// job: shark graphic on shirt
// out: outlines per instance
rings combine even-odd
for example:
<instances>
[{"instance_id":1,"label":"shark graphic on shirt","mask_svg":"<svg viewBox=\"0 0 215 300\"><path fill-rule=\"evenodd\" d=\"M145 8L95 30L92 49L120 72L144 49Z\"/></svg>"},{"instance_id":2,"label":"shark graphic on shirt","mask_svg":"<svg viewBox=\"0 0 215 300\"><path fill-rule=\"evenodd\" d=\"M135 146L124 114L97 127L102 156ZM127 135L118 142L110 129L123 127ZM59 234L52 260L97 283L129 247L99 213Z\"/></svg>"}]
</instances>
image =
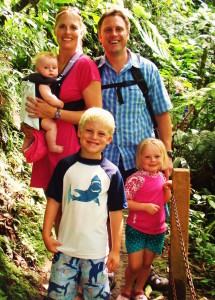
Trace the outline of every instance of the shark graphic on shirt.
<instances>
[{"instance_id":1,"label":"shark graphic on shirt","mask_svg":"<svg viewBox=\"0 0 215 300\"><path fill-rule=\"evenodd\" d=\"M68 205L72 199L72 201L89 202L93 201L99 205L100 206L99 200L99 196L101 192L102 188L101 185L101 181L97 175L92 178L90 185L87 190L75 189L74 189L75 194L73 194L71 194L71 184L68 191ZM76 197L75 193L76 194L78 194Z\"/></svg>"}]
</instances>

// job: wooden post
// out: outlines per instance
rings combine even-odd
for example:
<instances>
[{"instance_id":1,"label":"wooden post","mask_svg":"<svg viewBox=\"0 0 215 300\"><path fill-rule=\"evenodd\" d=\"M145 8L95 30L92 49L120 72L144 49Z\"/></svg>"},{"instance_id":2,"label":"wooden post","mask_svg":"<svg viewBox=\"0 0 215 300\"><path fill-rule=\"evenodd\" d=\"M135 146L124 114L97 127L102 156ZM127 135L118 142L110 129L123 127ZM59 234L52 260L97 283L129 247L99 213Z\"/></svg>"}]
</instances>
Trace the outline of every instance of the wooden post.
<instances>
[{"instance_id":1,"label":"wooden post","mask_svg":"<svg viewBox=\"0 0 215 300\"><path fill-rule=\"evenodd\" d=\"M171 215L170 238L170 261L169 263L170 267L170 271L174 280L176 290L177 300L186 300L186 288L187 278L186 269L183 257L181 244L175 217L173 206L171 203ZM173 188L174 196L178 212L180 224L186 252L186 256L188 252L188 236L189 218L190 196L190 171L187 169L181 169L177 168L173 170ZM174 299L173 295L173 289L171 283L171 277L170 279L170 283L168 299Z\"/></svg>"}]
</instances>

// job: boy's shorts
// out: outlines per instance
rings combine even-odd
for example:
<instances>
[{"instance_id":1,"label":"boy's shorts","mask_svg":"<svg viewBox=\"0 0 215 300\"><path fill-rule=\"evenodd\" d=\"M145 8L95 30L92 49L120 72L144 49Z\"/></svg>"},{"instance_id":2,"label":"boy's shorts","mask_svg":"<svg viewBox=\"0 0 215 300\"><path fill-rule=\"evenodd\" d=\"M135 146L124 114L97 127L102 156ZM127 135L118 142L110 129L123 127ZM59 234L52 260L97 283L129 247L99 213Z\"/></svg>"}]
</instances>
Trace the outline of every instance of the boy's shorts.
<instances>
[{"instance_id":1,"label":"boy's shorts","mask_svg":"<svg viewBox=\"0 0 215 300\"><path fill-rule=\"evenodd\" d=\"M165 237L165 233L158 234L154 235L146 234L137 230L132 227L128 225L126 225L126 245L127 253L131 253L139 251L145 248L152 252L157 254L161 254L164 245Z\"/></svg>"},{"instance_id":2,"label":"boy's shorts","mask_svg":"<svg viewBox=\"0 0 215 300\"><path fill-rule=\"evenodd\" d=\"M95 260L75 258L60 252L54 255L51 271L51 276L49 284L48 295L51 299L56 299L69 300L73 299L77 296L78 292L78 287L80 283L83 293L84 300L101 299L108 299L110 295L110 290L108 278L108 274L106 266L107 257Z\"/></svg>"}]
</instances>

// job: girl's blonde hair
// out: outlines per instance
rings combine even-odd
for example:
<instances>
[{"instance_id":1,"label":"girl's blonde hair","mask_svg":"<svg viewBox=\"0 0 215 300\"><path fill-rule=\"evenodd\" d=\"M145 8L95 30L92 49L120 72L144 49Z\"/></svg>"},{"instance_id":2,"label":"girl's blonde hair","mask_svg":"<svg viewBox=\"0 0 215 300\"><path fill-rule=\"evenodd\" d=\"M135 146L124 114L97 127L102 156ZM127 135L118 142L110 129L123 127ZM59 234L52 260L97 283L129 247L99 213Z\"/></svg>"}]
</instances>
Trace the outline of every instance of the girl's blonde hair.
<instances>
[{"instance_id":1,"label":"girl's blonde hair","mask_svg":"<svg viewBox=\"0 0 215 300\"><path fill-rule=\"evenodd\" d=\"M79 129L81 134L85 126L86 122L90 121L97 122L98 122L106 126L109 136L111 136L112 138L115 128L115 123L113 115L108 111L104 109L96 107L94 107L86 110L82 116L79 122Z\"/></svg>"},{"instance_id":2,"label":"girl's blonde hair","mask_svg":"<svg viewBox=\"0 0 215 300\"><path fill-rule=\"evenodd\" d=\"M159 149L161 153L162 159L162 169L165 169L168 165L168 161L169 161L166 149L164 144L161 140L154 138L147 138L143 140L139 143L139 144L136 151L136 167L138 170L142 169L142 155L144 151L146 148L147 147L151 145L156 145Z\"/></svg>"}]
</instances>

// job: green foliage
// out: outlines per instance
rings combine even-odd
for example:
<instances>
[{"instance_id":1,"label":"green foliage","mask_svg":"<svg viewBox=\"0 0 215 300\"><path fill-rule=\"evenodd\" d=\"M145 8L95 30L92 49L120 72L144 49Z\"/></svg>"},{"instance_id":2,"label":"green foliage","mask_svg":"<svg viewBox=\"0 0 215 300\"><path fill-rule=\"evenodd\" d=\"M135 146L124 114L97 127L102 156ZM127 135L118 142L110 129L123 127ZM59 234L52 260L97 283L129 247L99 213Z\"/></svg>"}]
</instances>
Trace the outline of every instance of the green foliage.
<instances>
[{"instance_id":1,"label":"green foliage","mask_svg":"<svg viewBox=\"0 0 215 300\"><path fill-rule=\"evenodd\" d=\"M32 298L36 299L37 289L36 291L35 286L37 286L36 281L35 275L31 274L30 270L27 274L20 268L17 268L14 264L9 261L7 256L4 253L0 247L0 289L4 298L4 294L8 296L4 299L15 299L19 300L23 299L27 300ZM4 243L1 239L0 243L1 247L4 247Z\"/></svg>"},{"instance_id":2,"label":"green foliage","mask_svg":"<svg viewBox=\"0 0 215 300\"><path fill-rule=\"evenodd\" d=\"M174 137L174 144L176 151L178 157L183 157L187 162L191 170L191 181L194 187L198 189L206 188L210 190L212 194L215 194L215 158L215 131L207 131L205 130L200 132L197 130L190 130L189 132L185 132L178 130Z\"/></svg>"},{"instance_id":3,"label":"green foliage","mask_svg":"<svg viewBox=\"0 0 215 300\"><path fill-rule=\"evenodd\" d=\"M131 29L129 45L132 51L137 52L156 63L163 77L174 106L171 114L174 128L174 151L176 156L174 167L190 168L192 185L195 190L192 194L190 217L190 258L195 266L201 260L204 265L200 280L195 280L195 285L206 292L209 286L215 290L213 285L214 271L214 241L213 237L215 229L214 213L215 175L215 88L214 56L215 34L215 17L214 8L206 4L214 1L167 0L153 1L122 1L118 0L108 1L41 0L26 2L26 6L20 7L21 1L5 1L0 4L0 103L0 182L2 187L0 191L1 201L0 214L8 214L14 221L13 227L16 241L4 238L0 240L0 299L29 299L38 283L38 279L33 271L27 274L21 267L16 267L10 253L17 253L24 258L26 264L31 268L41 265L47 253L43 244L41 233L44 209L43 195L28 188L30 180L31 166L26 164L20 152L23 136L20 130L19 112L21 98L20 83L24 74L29 72L32 67L32 59L36 53L42 50L52 50L57 53L57 44L53 29L54 17L59 8L66 5L76 6L80 9L87 31L83 43L84 52L93 57L100 56L104 52L98 41L97 32L97 23L102 13L114 4L126 8L127 14L131 22Z\"/></svg>"},{"instance_id":4,"label":"green foliage","mask_svg":"<svg viewBox=\"0 0 215 300\"><path fill-rule=\"evenodd\" d=\"M209 207L207 199L203 196L201 197L200 195L194 194L191 202L191 206L195 208L195 210L191 209L190 212L190 222L189 237L190 241L189 246L189 256L193 258L197 266L199 261L201 261L201 274L199 274L198 279L194 280L194 284L197 289L203 284L205 288L209 288L211 291L215 290L214 275L214 271L215 263L214 259L215 255L214 238L212 234L215 230L214 217L215 209L210 207ZM211 225L208 225L208 220L209 218L206 210L210 210L211 219L213 219ZM210 226L212 229L208 230ZM213 195L212 198L215 198Z\"/></svg>"}]
</instances>

